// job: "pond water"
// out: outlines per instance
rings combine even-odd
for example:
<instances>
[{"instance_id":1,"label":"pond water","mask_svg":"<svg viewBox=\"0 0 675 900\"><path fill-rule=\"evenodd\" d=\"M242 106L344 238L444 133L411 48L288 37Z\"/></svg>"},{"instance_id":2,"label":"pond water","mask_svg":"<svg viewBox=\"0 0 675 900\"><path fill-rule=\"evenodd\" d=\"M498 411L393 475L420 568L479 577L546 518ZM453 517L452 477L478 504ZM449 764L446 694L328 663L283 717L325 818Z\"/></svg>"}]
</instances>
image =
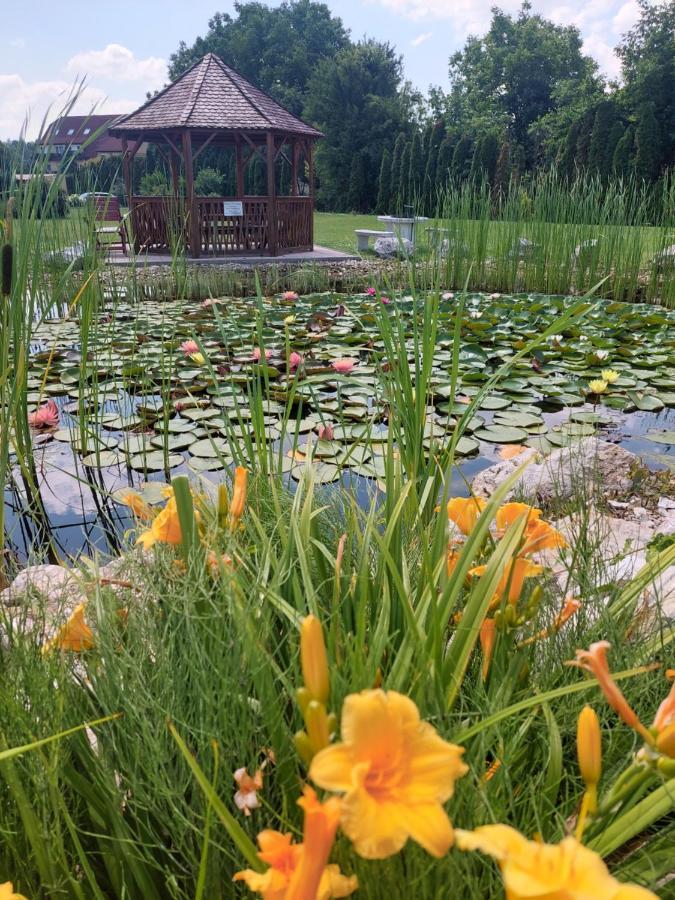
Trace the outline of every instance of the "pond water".
<instances>
[{"instance_id":1,"label":"pond water","mask_svg":"<svg viewBox=\"0 0 675 900\"><path fill-rule=\"evenodd\" d=\"M395 297L384 304L379 296L322 294L298 298L238 299L133 303L111 296L89 323L57 317L40 324L32 350L28 400L35 407L53 399L59 414L58 426L35 431L35 465L54 543L62 555L118 549L123 531L132 524L115 491L183 473L217 482L232 461L233 442L246 454L261 437L280 450L288 483L299 477L308 440L312 443L318 482L350 485L364 506L380 491L390 406L391 368L402 361L387 358L383 316L403 338L410 362L421 354L414 330L422 327L425 298ZM515 362L508 374L480 404L458 446L459 458L453 474L453 494L467 494L469 480L481 469L499 460L505 446L533 446L547 451L594 432L641 455L649 467L675 469L675 313L656 307L600 301L535 352ZM425 447L449 442L457 418L493 373L545 330L569 307L570 299L537 295L468 295L462 317L459 384L453 408L449 406L453 336L458 300L448 293L440 300L431 374L433 401L429 406ZM23 510L19 478L5 496L10 543L19 560L38 550L36 531ZM588 384L610 367L617 375L602 394L589 394ZM334 435L319 439L317 431L330 424ZM180 347L185 341L198 341L198 347ZM260 399L259 417L251 400Z\"/></svg>"}]
</instances>

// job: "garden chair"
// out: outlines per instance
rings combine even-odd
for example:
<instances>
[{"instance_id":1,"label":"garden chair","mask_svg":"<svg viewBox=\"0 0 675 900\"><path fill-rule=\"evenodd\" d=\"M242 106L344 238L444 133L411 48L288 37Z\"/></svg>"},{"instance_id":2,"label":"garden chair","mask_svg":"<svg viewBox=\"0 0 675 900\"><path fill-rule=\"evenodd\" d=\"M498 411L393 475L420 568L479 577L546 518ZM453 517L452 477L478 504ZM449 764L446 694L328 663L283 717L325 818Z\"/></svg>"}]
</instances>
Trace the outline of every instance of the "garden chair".
<instances>
[{"instance_id":1,"label":"garden chair","mask_svg":"<svg viewBox=\"0 0 675 900\"><path fill-rule=\"evenodd\" d=\"M121 246L122 253L126 255L129 242L126 223L121 213L119 200L113 196L101 196L97 195L93 197L94 229L97 251L103 249L109 250ZM119 235L119 241L102 241L101 238L105 235Z\"/></svg>"}]
</instances>

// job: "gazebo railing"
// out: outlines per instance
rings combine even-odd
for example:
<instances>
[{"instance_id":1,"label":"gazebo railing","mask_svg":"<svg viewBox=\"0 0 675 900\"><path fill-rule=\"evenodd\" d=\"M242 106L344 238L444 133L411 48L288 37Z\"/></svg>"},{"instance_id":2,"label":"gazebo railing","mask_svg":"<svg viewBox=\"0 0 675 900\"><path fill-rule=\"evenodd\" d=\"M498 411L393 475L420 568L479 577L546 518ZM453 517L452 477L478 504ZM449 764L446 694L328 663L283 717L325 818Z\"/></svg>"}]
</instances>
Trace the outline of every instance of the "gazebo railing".
<instances>
[{"instance_id":1,"label":"gazebo railing","mask_svg":"<svg viewBox=\"0 0 675 900\"><path fill-rule=\"evenodd\" d=\"M279 197L271 201L264 197L247 197L242 200L231 197L196 197L194 203L199 245L198 252L200 256L263 255L270 253L271 242L270 225L270 207L275 211L277 252L312 249L313 243L313 202L311 197ZM136 250L171 251L172 247L188 245L187 203L184 199L172 197L133 196L130 205L130 219ZM242 215L232 214L232 203L242 203ZM195 248L189 248L193 257Z\"/></svg>"}]
</instances>

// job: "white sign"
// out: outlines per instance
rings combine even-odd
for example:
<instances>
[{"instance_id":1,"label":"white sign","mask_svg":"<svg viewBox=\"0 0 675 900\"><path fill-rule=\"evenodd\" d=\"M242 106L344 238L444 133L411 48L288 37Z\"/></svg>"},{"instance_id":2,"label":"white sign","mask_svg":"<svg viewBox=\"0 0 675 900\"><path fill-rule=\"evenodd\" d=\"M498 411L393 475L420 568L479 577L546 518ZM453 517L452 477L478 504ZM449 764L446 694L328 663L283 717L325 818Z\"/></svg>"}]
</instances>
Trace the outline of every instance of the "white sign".
<instances>
[{"instance_id":1,"label":"white sign","mask_svg":"<svg viewBox=\"0 0 675 900\"><path fill-rule=\"evenodd\" d=\"M223 204L223 211L225 216L243 216L243 201L225 201Z\"/></svg>"}]
</instances>

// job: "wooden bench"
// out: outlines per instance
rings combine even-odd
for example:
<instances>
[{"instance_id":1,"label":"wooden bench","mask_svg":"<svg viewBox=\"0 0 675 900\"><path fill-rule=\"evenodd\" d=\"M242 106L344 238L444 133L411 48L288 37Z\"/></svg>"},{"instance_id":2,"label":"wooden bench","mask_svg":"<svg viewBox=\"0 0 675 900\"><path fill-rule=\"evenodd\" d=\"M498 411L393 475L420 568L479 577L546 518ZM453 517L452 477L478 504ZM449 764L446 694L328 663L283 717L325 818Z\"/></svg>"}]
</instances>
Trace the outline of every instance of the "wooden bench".
<instances>
[{"instance_id":1,"label":"wooden bench","mask_svg":"<svg viewBox=\"0 0 675 900\"><path fill-rule=\"evenodd\" d=\"M119 201L115 196L100 196L93 197L94 229L97 250L101 250L104 246L107 250L120 245L123 255L127 252L126 248L129 242L125 221L122 216ZM119 236L119 242L101 242L100 237L113 234ZM115 223L111 225L98 224L100 223Z\"/></svg>"},{"instance_id":2,"label":"wooden bench","mask_svg":"<svg viewBox=\"0 0 675 900\"><path fill-rule=\"evenodd\" d=\"M357 240L357 249L361 251L369 249L369 242L371 237L379 238L380 237L395 237L395 233L392 231L382 231L366 229L356 229L355 232Z\"/></svg>"}]
</instances>

